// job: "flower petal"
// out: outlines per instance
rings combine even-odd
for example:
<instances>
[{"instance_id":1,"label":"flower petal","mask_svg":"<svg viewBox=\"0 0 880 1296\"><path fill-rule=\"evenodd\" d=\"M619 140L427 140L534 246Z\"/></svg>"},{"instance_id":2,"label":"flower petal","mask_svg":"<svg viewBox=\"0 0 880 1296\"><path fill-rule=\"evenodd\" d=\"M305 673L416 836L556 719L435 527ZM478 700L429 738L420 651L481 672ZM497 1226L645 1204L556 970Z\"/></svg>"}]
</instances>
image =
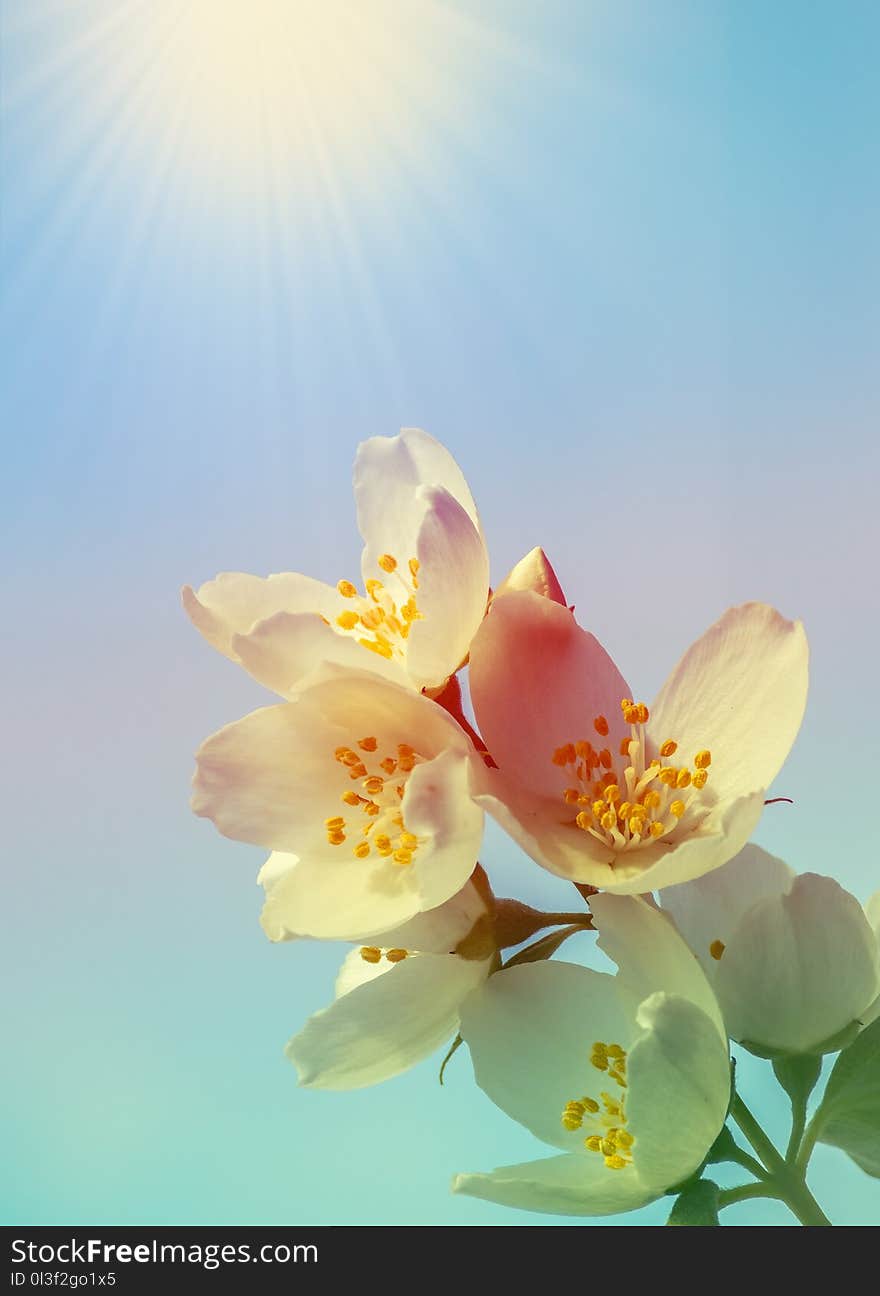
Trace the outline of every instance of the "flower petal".
<instances>
[{"instance_id":1,"label":"flower petal","mask_svg":"<svg viewBox=\"0 0 880 1296\"><path fill-rule=\"evenodd\" d=\"M793 1052L805 1052L834 1036L862 1014L880 991L880 963L877 941L859 902L830 878L808 873L796 877L787 893L760 900L745 913L732 934L716 970L715 984L731 1037L761 1046Z\"/></svg>"},{"instance_id":2,"label":"flower petal","mask_svg":"<svg viewBox=\"0 0 880 1296\"><path fill-rule=\"evenodd\" d=\"M231 641L236 634L246 634L258 623L280 611L312 613L332 617L340 598L335 589L321 582L296 573L282 573L263 578L244 573L226 572L201 585L197 592L187 585L182 591L183 605L193 623L213 646L233 661L240 660Z\"/></svg>"},{"instance_id":3,"label":"flower petal","mask_svg":"<svg viewBox=\"0 0 880 1296\"><path fill-rule=\"evenodd\" d=\"M644 900L636 897L605 894L591 898L591 908L599 935L598 944L620 968L619 977L637 999L642 1000L659 991L678 996L695 1004L713 1021L726 1049L727 1035L716 997L698 961L668 916Z\"/></svg>"},{"instance_id":4,"label":"flower petal","mask_svg":"<svg viewBox=\"0 0 880 1296\"><path fill-rule=\"evenodd\" d=\"M699 831L673 847L662 843L615 855L608 847L559 819L558 801L532 795L494 769L481 772L474 799L504 828L531 858L554 874L616 894L636 895L695 877L720 866L740 850L760 818L765 796L762 791L721 807L707 818Z\"/></svg>"},{"instance_id":5,"label":"flower petal","mask_svg":"<svg viewBox=\"0 0 880 1296\"><path fill-rule=\"evenodd\" d=\"M671 847L661 843L632 852L633 860L618 856L614 881L606 885L606 889L618 894L637 894L673 886L710 872L724 864L742 849L760 819L764 803L764 792L761 790L730 802L722 802L710 813L696 832Z\"/></svg>"},{"instance_id":6,"label":"flower petal","mask_svg":"<svg viewBox=\"0 0 880 1296\"><path fill-rule=\"evenodd\" d=\"M324 661L361 670L366 669L400 684L409 685L409 674L397 659L388 660L375 653L368 653L353 637L337 633L322 615L312 612L293 613L282 611L257 623L247 634L232 635L231 646L234 656L254 678L283 697L292 698L301 687L308 674Z\"/></svg>"},{"instance_id":7,"label":"flower petal","mask_svg":"<svg viewBox=\"0 0 880 1296\"><path fill-rule=\"evenodd\" d=\"M452 953L488 913L486 903L473 881L468 881L457 893L440 905L422 912L404 924L389 931L374 934L372 941L384 947L395 947L438 954Z\"/></svg>"},{"instance_id":8,"label":"flower petal","mask_svg":"<svg viewBox=\"0 0 880 1296\"><path fill-rule=\"evenodd\" d=\"M502 1167L487 1174L459 1174L453 1180L452 1191L514 1208L555 1215L604 1216L634 1210L654 1200L660 1193L649 1190L631 1168L624 1172L609 1172L600 1157L591 1158L565 1154L550 1158Z\"/></svg>"},{"instance_id":9,"label":"flower petal","mask_svg":"<svg viewBox=\"0 0 880 1296\"><path fill-rule=\"evenodd\" d=\"M364 861L349 855L339 855L333 862L303 858L272 886L266 897L260 920L266 935L274 941L306 937L321 939L371 941L377 932L408 922L425 907L413 867L392 869L386 860L374 855Z\"/></svg>"},{"instance_id":10,"label":"flower petal","mask_svg":"<svg viewBox=\"0 0 880 1296\"><path fill-rule=\"evenodd\" d=\"M421 618L413 622L407 644L407 669L417 688L434 688L440 686L454 673L466 658L473 638L485 614L489 585L489 562L485 543L467 513L447 490L436 487L421 487L417 494L426 507L417 535L413 552L419 563L417 603Z\"/></svg>"},{"instance_id":11,"label":"flower petal","mask_svg":"<svg viewBox=\"0 0 880 1296\"><path fill-rule=\"evenodd\" d=\"M795 874L791 867L753 843L749 843L733 858L719 868L683 884L663 889L660 898L663 908L672 915L677 927L713 980L718 967L717 959L712 956L710 947L719 941L726 947L740 921L748 910L761 899L780 896L790 891Z\"/></svg>"},{"instance_id":12,"label":"flower petal","mask_svg":"<svg viewBox=\"0 0 880 1296\"><path fill-rule=\"evenodd\" d=\"M408 781L402 807L407 828L420 839L420 846L412 866L419 884L423 909L430 909L446 900L460 888L470 876L476 863L482 836L483 812L469 794L471 763L469 753L450 749L429 762L416 767Z\"/></svg>"},{"instance_id":13,"label":"flower petal","mask_svg":"<svg viewBox=\"0 0 880 1296\"><path fill-rule=\"evenodd\" d=\"M626 1049L633 1034L636 1001L614 977L561 961L517 966L497 973L467 1000L462 1009L461 1033L471 1049L477 1083L502 1110L549 1144L589 1157L583 1147L583 1135L562 1128L560 1116L567 1102L581 1095L595 1076L589 1065L590 1047L595 1039L617 1042Z\"/></svg>"},{"instance_id":14,"label":"flower petal","mask_svg":"<svg viewBox=\"0 0 880 1296\"><path fill-rule=\"evenodd\" d=\"M530 590L566 607L567 602L560 583L550 562L542 548L536 547L523 557L512 569L494 592L494 598L517 591Z\"/></svg>"},{"instance_id":15,"label":"flower petal","mask_svg":"<svg viewBox=\"0 0 880 1296\"><path fill-rule=\"evenodd\" d=\"M424 697L370 674L326 666L293 702L260 710L209 738L199 751L193 803L195 813L210 817L225 835L300 856L300 862L273 885L263 919L270 934L297 933L330 938L356 938L392 927L456 894L474 870L483 816L467 794L469 763L476 758L467 736L447 713ZM412 831L421 839L413 866L373 853L357 859L353 851L366 817L359 805L352 810L342 802L352 787L347 768L334 758L337 747L357 745L362 734L376 740L376 760L402 743L412 745L424 760L410 774L397 775L406 785L401 811L412 814ZM339 816L351 815L342 844L332 844L325 822Z\"/></svg>"},{"instance_id":16,"label":"flower petal","mask_svg":"<svg viewBox=\"0 0 880 1296\"><path fill-rule=\"evenodd\" d=\"M868 920L880 943L880 889L868 899L865 905L865 912Z\"/></svg>"},{"instance_id":17,"label":"flower petal","mask_svg":"<svg viewBox=\"0 0 880 1296\"><path fill-rule=\"evenodd\" d=\"M302 1031L290 1041L285 1053L296 1065L302 1086L327 1089L351 1089L378 1083L404 1071L434 1051L456 1032L460 1002L487 976L489 963L476 963L450 955L416 954L393 965L382 959L387 971L369 978L311 1017ZM357 950L348 957L364 963ZM363 964L372 971L375 965Z\"/></svg>"},{"instance_id":18,"label":"flower petal","mask_svg":"<svg viewBox=\"0 0 880 1296\"><path fill-rule=\"evenodd\" d=\"M520 591L494 599L470 650L470 688L479 728L502 772L532 792L558 796L570 780L570 774L552 763L555 749L570 741L597 736L592 723L597 716L606 716L610 733L601 741L614 751L630 730L624 726L619 703L628 693L626 682L598 641L578 626L568 609L531 591Z\"/></svg>"},{"instance_id":19,"label":"flower petal","mask_svg":"<svg viewBox=\"0 0 880 1296\"><path fill-rule=\"evenodd\" d=\"M443 445L420 429L405 428L395 437L372 437L358 446L353 475L358 526L365 543L363 570L365 578L374 575L379 556L388 551L405 564L410 557L416 556L416 539L426 503L416 497L420 486L441 486L460 504L481 536L482 532L476 506L461 469Z\"/></svg>"},{"instance_id":20,"label":"flower petal","mask_svg":"<svg viewBox=\"0 0 880 1296\"><path fill-rule=\"evenodd\" d=\"M697 1169L726 1121L730 1090L730 1066L728 1052L715 1024L694 1003L676 996L657 992L641 1003L636 1020L646 1033L630 1048L627 1069L629 1085L627 1103L628 1128L634 1137L633 1158L643 1183L659 1191L679 1183Z\"/></svg>"},{"instance_id":21,"label":"flower petal","mask_svg":"<svg viewBox=\"0 0 880 1296\"><path fill-rule=\"evenodd\" d=\"M804 712L808 682L808 647L802 624L788 621L768 605L752 603L728 610L686 653L663 686L652 707L649 731L657 743L674 738L683 757L692 757L698 750L707 749L712 755L710 786L724 801L769 787L785 760L797 735Z\"/></svg>"}]
</instances>

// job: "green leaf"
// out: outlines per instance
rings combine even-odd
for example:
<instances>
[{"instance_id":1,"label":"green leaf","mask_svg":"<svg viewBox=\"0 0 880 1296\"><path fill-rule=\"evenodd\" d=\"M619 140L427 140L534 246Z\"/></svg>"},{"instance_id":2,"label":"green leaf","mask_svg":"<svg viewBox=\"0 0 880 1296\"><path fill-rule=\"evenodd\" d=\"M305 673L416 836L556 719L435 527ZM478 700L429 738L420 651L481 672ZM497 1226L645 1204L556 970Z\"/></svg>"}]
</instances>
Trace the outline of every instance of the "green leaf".
<instances>
[{"instance_id":1,"label":"green leaf","mask_svg":"<svg viewBox=\"0 0 880 1296\"><path fill-rule=\"evenodd\" d=\"M673 1206L667 1222L668 1226L719 1226L719 1189L717 1184L710 1180L700 1179L687 1187L679 1196Z\"/></svg>"},{"instance_id":2,"label":"green leaf","mask_svg":"<svg viewBox=\"0 0 880 1296\"><path fill-rule=\"evenodd\" d=\"M869 1175L880 1178L880 1017L869 1026L840 1054L829 1079L823 1100L814 1119L820 1141L843 1150Z\"/></svg>"},{"instance_id":3,"label":"green leaf","mask_svg":"<svg viewBox=\"0 0 880 1296\"><path fill-rule=\"evenodd\" d=\"M773 1062L773 1069L778 1081L790 1098L794 1107L805 1107L808 1099L821 1073L822 1063L822 1056L810 1055L792 1055L776 1058Z\"/></svg>"}]
</instances>

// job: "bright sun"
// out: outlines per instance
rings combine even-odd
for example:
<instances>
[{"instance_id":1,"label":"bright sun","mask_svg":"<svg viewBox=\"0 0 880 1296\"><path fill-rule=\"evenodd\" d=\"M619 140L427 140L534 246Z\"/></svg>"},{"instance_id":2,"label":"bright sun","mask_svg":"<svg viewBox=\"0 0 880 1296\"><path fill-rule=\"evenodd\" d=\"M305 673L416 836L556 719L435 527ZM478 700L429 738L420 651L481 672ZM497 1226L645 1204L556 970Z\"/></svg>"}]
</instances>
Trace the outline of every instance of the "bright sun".
<instances>
[{"instance_id":1,"label":"bright sun","mask_svg":"<svg viewBox=\"0 0 880 1296\"><path fill-rule=\"evenodd\" d=\"M441 87L450 70L442 46L453 34L447 12L439 5L392 0L194 0L169 6L160 0L149 12L151 25L159 27L154 72L159 107L164 103L191 152L221 153L227 165L241 164L261 152L282 152L290 162L306 154L317 160L363 148L369 140L403 135L423 110L436 115Z\"/></svg>"}]
</instances>

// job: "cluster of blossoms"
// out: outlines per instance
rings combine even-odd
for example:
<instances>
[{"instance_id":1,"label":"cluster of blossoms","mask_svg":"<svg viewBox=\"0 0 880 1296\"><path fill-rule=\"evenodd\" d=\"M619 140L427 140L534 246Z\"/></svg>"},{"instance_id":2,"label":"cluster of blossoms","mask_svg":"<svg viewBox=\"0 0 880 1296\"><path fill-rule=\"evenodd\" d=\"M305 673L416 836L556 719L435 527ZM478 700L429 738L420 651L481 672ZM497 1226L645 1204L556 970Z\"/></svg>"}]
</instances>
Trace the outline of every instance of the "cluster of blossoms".
<instances>
[{"instance_id":1,"label":"cluster of blossoms","mask_svg":"<svg viewBox=\"0 0 880 1296\"><path fill-rule=\"evenodd\" d=\"M838 1047L880 1015L880 892L865 909L828 877L799 875L749 841L801 723L807 695L807 646L803 628L757 602L729 610L683 655L650 707L630 688L604 647L578 623L542 550L532 550L493 592L480 517L461 471L445 449L420 430L362 443L353 469L358 522L363 539L362 591L347 577L333 587L299 574L224 574L183 596L191 620L213 645L283 699L219 731L198 752L193 806L225 835L271 851L258 877L266 893L261 925L272 942L306 937L352 942L338 975L335 1001L313 1016L287 1047L303 1085L343 1090L387 1080L452 1040L469 1046L478 1083L495 1103L558 1152L551 1158L457 1178L455 1190L508 1205L553 1213L597 1215L634 1209L699 1176L733 1111L729 1040L778 1061L814 1057ZM546 914L497 895L477 860L487 811L537 864L575 885L576 912ZM551 957L571 935L591 929L619 970L614 976ZM475 725L465 716L458 674L467 667Z\"/></svg>"}]
</instances>

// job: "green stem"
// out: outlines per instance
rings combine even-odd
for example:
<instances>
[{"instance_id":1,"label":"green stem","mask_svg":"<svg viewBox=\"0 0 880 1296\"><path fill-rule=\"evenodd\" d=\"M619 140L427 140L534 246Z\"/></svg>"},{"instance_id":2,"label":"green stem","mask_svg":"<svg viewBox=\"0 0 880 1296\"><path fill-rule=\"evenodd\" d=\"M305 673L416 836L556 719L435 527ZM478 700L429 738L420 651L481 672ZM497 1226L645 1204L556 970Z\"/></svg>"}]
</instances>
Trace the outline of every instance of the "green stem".
<instances>
[{"instance_id":1,"label":"green stem","mask_svg":"<svg viewBox=\"0 0 880 1296\"><path fill-rule=\"evenodd\" d=\"M754 1198L760 1198L779 1199L779 1192L764 1182L742 1185L726 1190L722 1190L719 1194L718 1204L720 1210L739 1201Z\"/></svg>"},{"instance_id":2,"label":"green stem","mask_svg":"<svg viewBox=\"0 0 880 1296\"><path fill-rule=\"evenodd\" d=\"M738 1164L747 1170L758 1179L763 1181L768 1179L768 1172L761 1163L751 1156L743 1149L736 1147L736 1154L731 1150L729 1156L729 1160Z\"/></svg>"},{"instance_id":3,"label":"green stem","mask_svg":"<svg viewBox=\"0 0 880 1296\"><path fill-rule=\"evenodd\" d=\"M796 1168L788 1165L738 1094L735 1094L731 1107L731 1116L770 1173L770 1179L760 1186L765 1188L772 1185L802 1224L812 1226L827 1226L831 1223L807 1187L801 1167Z\"/></svg>"},{"instance_id":4,"label":"green stem","mask_svg":"<svg viewBox=\"0 0 880 1296\"><path fill-rule=\"evenodd\" d=\"M797 1156L804 1134L806 1124L807 1098L800 1100L792 1099L792 1126L785 1156L786 1163L790 1165L796 1165Z\"/></svg>"},{"instance_id":5,"label":"green stem","mask_svg":"<svg viewBox=\"0 0 880 1296\"><path fill-rule=\"evenodd\" d=\"M811 1156L820 1131L819 1112L817 1112L807 1127L800 1143L795 1164L797 1172L803 1176Z\"/></svg>"}]
</instances>

